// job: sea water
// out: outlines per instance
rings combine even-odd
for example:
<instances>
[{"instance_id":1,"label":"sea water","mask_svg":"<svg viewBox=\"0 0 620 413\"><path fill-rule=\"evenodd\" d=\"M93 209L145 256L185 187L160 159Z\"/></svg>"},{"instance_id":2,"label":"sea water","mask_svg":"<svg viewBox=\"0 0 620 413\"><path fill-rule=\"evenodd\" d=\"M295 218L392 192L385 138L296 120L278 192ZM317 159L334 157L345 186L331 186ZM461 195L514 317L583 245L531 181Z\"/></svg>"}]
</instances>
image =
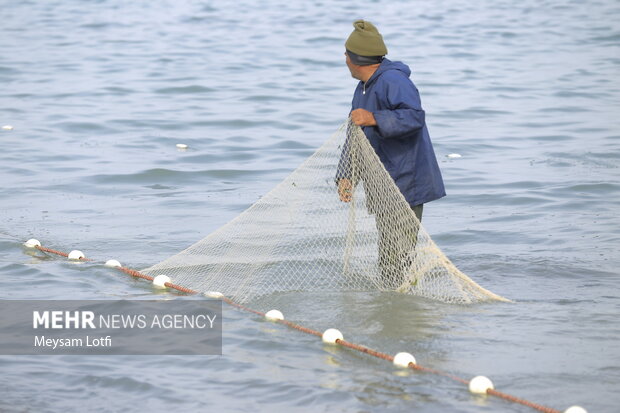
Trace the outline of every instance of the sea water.
<instances>
[{"instance_id":1,"label":"sea water","mask_svg":"<svg viewBox=\"0 0 620 413\"><path fill-rule=\"evenodd\" d=\"M383 33L390 59L410 64L449 196L425 206L424 225L440 247L460 269L486 288L514 300L516 304L449 305L400 294L374 292L293 294L280 310L313 329L339 328L347 339L389 353L410 351L422 365L470 378L481 373L491 378L499 390L562 410L576 403L593 412L614 412L620 403L620 273L618 269L620 254L620 4L616 1L386 1L360 2L314 1L47 1L4 2L0 10L0 125L9 127L0 130L0 266L2 299L135 299L180 297L100 265L72 263L25 249L20 243L34 236L46 246L63 250L80 249L92 258L115 259L132 268L145 268L176 253L226 223L271 189L327 139L347 117L355 84L344 63L344 42L357 18L373 21ZM225 306L223 356L0 356L0 411L177 411L524 412L530 409L493 398L478 398L450 379L417 372L401 373L384 361L322 344L319 340Z\"/></svg>"}]
</instances>

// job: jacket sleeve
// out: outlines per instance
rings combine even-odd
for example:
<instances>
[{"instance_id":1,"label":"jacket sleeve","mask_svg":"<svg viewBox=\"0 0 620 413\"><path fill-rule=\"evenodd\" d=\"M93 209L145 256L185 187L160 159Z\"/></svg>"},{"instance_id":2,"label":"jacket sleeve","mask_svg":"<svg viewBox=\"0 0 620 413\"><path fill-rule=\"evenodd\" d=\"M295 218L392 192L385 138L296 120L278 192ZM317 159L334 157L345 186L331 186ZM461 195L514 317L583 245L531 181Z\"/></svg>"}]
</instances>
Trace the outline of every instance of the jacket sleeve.
<instances>
[{"instance_id":1,"label":"jacket sleeve","mask_svg":"<svg viewBox=\"0 0 620 413\"><path fill-rule=\"evenodd\" d=\"M384 88L379 92L382 105L385 109L373 111L380 137L385 139L398 138L416 132L425 125L425 111L422 109L418 90L409 79L403 77L402 80L398 79L387 79L384 83Z\"/></svg>"}]
</instances>

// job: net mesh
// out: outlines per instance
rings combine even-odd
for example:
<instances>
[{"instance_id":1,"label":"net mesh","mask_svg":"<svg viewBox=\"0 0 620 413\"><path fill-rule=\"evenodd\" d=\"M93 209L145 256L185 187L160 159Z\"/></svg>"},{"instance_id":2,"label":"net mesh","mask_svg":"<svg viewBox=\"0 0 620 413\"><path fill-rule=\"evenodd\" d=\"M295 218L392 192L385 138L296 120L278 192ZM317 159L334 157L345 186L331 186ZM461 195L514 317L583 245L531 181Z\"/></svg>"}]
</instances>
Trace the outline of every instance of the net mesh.
<instances>
[{"instance_id":1,"label":"net mesh","mask_svg":"<svg viewBox=\"0 0 620 413\"><path fill-rule=\"evenodd\" d=\"M331 138L283 181L257 202L230 222L183 251L143 271L150 275L166 274L177 284L199 291L217 291L240 302L274 293L292 291L363 290L394 290L451 303L469 303L487 300L507 300L480 286L456 268L434 243L393 181L360 128L346 121Z\"/></svg>"}]
</instances>

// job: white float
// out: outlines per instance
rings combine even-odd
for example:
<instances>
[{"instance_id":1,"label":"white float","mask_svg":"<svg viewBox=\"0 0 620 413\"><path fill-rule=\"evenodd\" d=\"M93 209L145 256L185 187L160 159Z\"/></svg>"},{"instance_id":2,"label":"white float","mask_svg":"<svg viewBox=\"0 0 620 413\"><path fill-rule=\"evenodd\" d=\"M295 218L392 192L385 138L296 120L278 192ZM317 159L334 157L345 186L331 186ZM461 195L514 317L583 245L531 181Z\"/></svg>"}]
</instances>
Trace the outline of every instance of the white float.
<instances>
[{"instance_id":1,"label":"white float","mask_svg":"<svg viewBox=\"0 0 620 413\"><path fill-rule=\"evenodd\" d=\"M408 368L410 363L416 364L416 360L414 356L409 353L405 352L398 352L394 357L393 364L399 367L406 368Z\"/></svg>"},{"instance_id":2,"label":"white float","mask_svg":"<svg viewBox=\"0 0 620 413\"><path fill-rule=\"evenodd\" d=\"M30 239L24 243L24 247L25 246L29 248L34 248L38 246L39 246L40 248L41 244L37 239Z\"/></svg>"},{"instance_id":3,"label":"white float","mask_svg":"<svg viewBox=\"0 0 620 413\"><path fill-rule=\"evenodd\" d=\"M565 413L587 413L587 411L583 408L579 406L572 406L570 407L563 412Z\"/></svg>"},{"instance_id":4,"label":"white float","mask_svg":"<svg viewBox=\"0 0 620 413\"><path fill-rule=\"evenodd\" d=\"M337 344L337 340L343 340L343 336L341 332L340 331L336 329L330 328L325 331L322 335L322 341L326 343L333 344Z\"/></svg>"},{"instance_id":5,"label":"white float","mask_svg":"<svg viewBox=\"0 0 620 413\"><path fill-rule=\"evenodd\" d=\"M82 251L78 250L72 250L68 255L68 259L71 260L80 260L85 258L85 254Z\"/></svg>"},{"instance_id":6,"label":"white float","mask_svg":"<svg viewBox=\"0 0 620 413\"><path fill-rule=\"evenodd\" d=\"M270 321L272 321L283 320L284 318L283 314L278 310L272 309L265 314L265 318Z\"/></svg>"},{"instance_id":7,"label":"white float","mask_svg":"<svg viewBox=\"0 0 620 413\"><path fill-rule=\"evenodd\" d=\"M164 283L169 283L171 282L171 278L166 275L162 274L160 274L155 277L152 282L155 287L162 288L167 288Z\"/></svg>"},{"instance_id":8,"label":"white float","mask_svg":"<svg viewBox=\"0 0 620 413\"><path fill-rule=\"evenodd\" d=\"M106 261L105 266L112 267L122 267L122 266L119 261L112 259Z\"/></svg>"},{"instance_id":9,"label":"white float","mask_svg":"<svg viewBox=\"0 0 620 413\"><path fill-rule=\"evenodd\" d=\"M470 380L469 385L469 389L471 393L478 394L487 394L487 389L494 389L492 381L488 378L484 376L477 376Z\"/></svg>"}]
</instances>

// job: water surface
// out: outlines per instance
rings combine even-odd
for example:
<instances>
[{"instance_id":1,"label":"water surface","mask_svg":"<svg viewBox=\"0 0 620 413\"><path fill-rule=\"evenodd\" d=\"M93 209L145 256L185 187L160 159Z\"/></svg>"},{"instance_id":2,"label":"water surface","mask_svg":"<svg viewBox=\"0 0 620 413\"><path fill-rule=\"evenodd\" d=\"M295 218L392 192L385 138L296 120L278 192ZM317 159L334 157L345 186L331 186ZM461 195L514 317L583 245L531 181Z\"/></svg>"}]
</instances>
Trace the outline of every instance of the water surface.
<instances>
[{"instance_id":1,"label":"water surface","mask_svg":"<svg viewBox=\"0 0 620 413\"><path fill-rule=\"evenodd\" d=\"M1 299L127 299L153 297L153 287L96 264L77 265L24 250L20 242L34 236L50 247L65 250L78 248L97 259L114 258L133 268L145 268L187 247L236 216L284 178L334 132L347 115L355 83L344 66L343 45L354 19L364 17L376 23L383 33L392 59L411 64L449 196L425 207L424 224L440 247L464 272L489 289L515 300L517 304L449 305L392 293L290 293L278 298L286 316L316 329L338 327L349 339L385 352L410 351L421 364L470 378L481 373L492 378L496 388L561 410L578 403L592 412L613 412L620 402L619 295L620 173L620 7L616 1L567 2L559 1L375 1L362 5L337 1L291 2L272 0L262 2L114 1L15 1L0 8L0 124L15 128L0 131L0 249ZM1 411L164 411L377 411L523 412L531 410L499 400L474 398L459 384L427 374L397 372L387 363L345 350L326 347L315 339L226 307L223 357L108 357L104 356L0 357ZM185 152L176 149L177 142L190 146Z\"/></svg>"}]
</instances>

